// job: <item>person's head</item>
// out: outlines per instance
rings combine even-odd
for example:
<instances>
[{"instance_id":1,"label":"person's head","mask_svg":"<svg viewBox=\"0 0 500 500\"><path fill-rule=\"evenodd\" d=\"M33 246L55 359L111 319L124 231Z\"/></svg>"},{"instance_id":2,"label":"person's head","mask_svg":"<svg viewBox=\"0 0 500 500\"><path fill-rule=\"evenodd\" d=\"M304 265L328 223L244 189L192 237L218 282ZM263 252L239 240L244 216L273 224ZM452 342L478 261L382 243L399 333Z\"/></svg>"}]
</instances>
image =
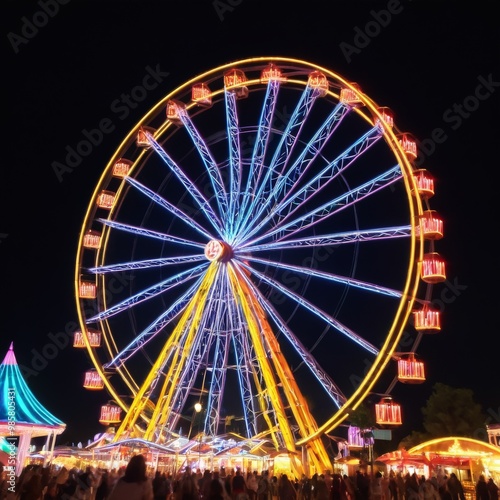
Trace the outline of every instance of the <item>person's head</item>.
<instances>
[{"instance_id":1,"label":"person's head","mask_svg":"<svg viewBox=\"0 0 500 500\"><path fill-rule=\"evenodd\" d=\"M38 491L41 487L41 476L42 475L37 472L31 476L26 485L26 488L30 491Z\"/></svg>"},{"instance_id":2,"label":"person's head","mask_svg":"<svg viewBox=\"0 0 500 500\"><path fill-rule=\"evenodd\" d=\"M129 461L126 468L124 476L124 480L127 482L139 482L147 480L146 470L147 470L145 457L141 454L132 456Z\"/></svg>"},{"instance_id":3,"label":"person's head","mask_svg":"<svg viewBox=\"0 0 500 500\"><path fill-rule=\"evenodd\" d=\"M213 478L211 481L210 486L211 493L213 493L215 495L222 495L223 489L221 482L217 478Z\"/></svg>"}]
</instances>

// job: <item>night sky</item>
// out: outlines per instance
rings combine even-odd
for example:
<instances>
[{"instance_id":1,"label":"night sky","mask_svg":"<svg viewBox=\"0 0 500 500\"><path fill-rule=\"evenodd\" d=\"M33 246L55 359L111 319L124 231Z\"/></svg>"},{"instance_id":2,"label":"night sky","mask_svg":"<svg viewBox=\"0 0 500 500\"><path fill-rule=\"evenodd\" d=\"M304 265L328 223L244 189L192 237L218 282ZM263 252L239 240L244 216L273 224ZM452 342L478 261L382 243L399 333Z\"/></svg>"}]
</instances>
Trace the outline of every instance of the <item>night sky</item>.
<instances>
[{"instance_id":1,"label":"night sky","mask_svg":"<svg viewBox=\"0 0 500 500\"><path fill-rule=\"evenodd\" d=\"M145 113L165 95L194 76L222 64L254 56L278 56L300 58L330 69L358 84L375 102L392 108L400 128L410 131L419 141L419 161L436 177L437 193L431 204L445 220L445 237L437 246L447 263L447 281L436 288L434 304L442 310L443 330L423 341L418 351L427 364L427 382L416 387L398 386L394 394L404 407L408 422L397 433L400 439L420 423L420 413L435 382L471 389L491 423L499 423L500 389L496 280L499 274L494 217L496 213L500 96L500 34L493 2L475 2L473 6L450 1L298 2L239 0L156 2L123 1L97 2L42 0L35 2L6 2L3 8L4 157L0 185L0 294L3 306L0 318L0 354L3 358L11 342L28 384L42 404L68 426L59 443L85 441L104 429L98 421L99 409L107 397L82 389L82 374L90 366L86 354L71 347L77 317L73 286L78 238L89 201L104 166L127 133ZM103 131L87 156L68 164L68 152L97 127ZM138 86L148 90L133 93Z\"/></svg>"}]
</instances>

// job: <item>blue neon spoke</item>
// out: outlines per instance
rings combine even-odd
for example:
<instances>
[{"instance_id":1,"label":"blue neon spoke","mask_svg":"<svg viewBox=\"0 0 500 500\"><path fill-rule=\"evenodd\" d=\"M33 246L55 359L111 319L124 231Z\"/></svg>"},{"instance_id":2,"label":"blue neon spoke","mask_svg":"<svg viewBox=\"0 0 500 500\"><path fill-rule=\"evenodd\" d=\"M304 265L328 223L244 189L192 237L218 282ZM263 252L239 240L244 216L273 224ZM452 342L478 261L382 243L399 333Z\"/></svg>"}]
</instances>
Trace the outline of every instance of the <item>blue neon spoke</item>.
<instances>
[{"instance_id":1,"label":"blue neon spoke","mask_svg":"<svg viewBox=\"0 0 500 500\"><path fill-rule=\"evenodd\" d=\"M201 283L203 277L200 277L193 285L174 302L144 330L140 333L124 348L111 360L103 367L107 368L111 368L123 365L131 357L140 349L144 347L156 334L160 332L177 317L180 311L184 309L194 295Z\"/></svg>"},{"instance_id":2,"label":"blue neon spoke","mask_svg":"<svg viewBox=\"0 0 500 500\"><path fill-rule=\"evenodd\" d=\"M302 247L313 247L328 246L371 241L386 239L407 238L411 236L412 227L408 225L400 226L342 232L322 235L308 236L301 238L291 239L275 240L258 245L245 246L241 251L236 251L237 255L244 256L255 252L271 250L277 250Z\"/></svg>"},{"instance_id":3,"label":"blue neon spoke","mask_svg":"<svg viewBox=\"0 0 500 500\"><path fill-rule=\"evenodd\" d=\"M237 215L237 224L235 230L236 235L247 221L251 212L247 211L248 203L252 200L264 170L264 158L268 145L280 84L278 80L269 80L266 90L266 93L258 125L256 138L251 159L247 180L246 187L242 193L242 198L241 206Z\"/></svg>"},{"instance_id":4,"label":"blue neon spoke","mask_svg":"<svg viewBox=\"0 0 500 500\"><path fill-rule=\"evenodd\" d=\"M318 95L314 88L307 86L302 93L296 107L281 136L280 140L273 157L270 163L267 167L266 172L255 194L254 203L248 207L243 217L243 221L248 221L250 217L259 218L266 205L267 199L273 187L273 175L278 175L285 166L293 148L296 143L298 135Z\"/></svg>"},{"instance_id":5,"label":"blue neon spoke","mask_svg":"<svg viewBox=\"0 0 500 500\"><path fill-rule=\"evenodd\" d=\"M217 428L218 418L221 414L223 409L223 397L227 373L227 354L229 350L230 336L216 334L214 341L214 351L212 377L210 384L210 388L208 392L208 408L215 409L215 413L210 419L208 426L210 435L218 435Z\"/></svg>"},{"instance_id":6,"label":"blue neon spoke","mask_svg":"<svg viewBox=\"0 0 500 500\"><path fill-rule=\"evenodd\" d=\"M313 137L306 145L298 157L283 174L277 178L263 204L250 219L250 213L246 220L247 224L246 229L239 234L238 241L251 237L274 216L276 210L283 206L287 197L293 189L298 184L301 177L307 169L320 154L324 146L339 126L349 109L343 105L339 103L324 122ZM352 157L351 151L354 150L356 156L360 153L357 146L364 141L367 136L371 135L371 131L357 141L341 155L332 162L319 174L303 187L304 192L309 185L316 191L321 190L335 176L334 171L338 170L337 174L342 170L343 165L338 166L342 161L344 157ZM379 128L374 128L378 139L381 135ZM267 209L268 213L266 217L260 217ZM269 210L274 204L278 208L274 210Z\"/></svg>"},{"instance_id":7,"label":"blue neon spoke","mask_svg":"<svg viewBox=\"0 0 500 500\"><path fill-rule=\"evenodd\" d=\"M157 204L167 210L179 220L184 222L201 234L208 240L213 239L213 236L187 214L160 196L154 191L150 189L131 177L126 177L125 180Z\"/></svg>"},{"instance_id":8,"label":"blue neon spoke","mask_svg":"<svg viewBox=\"0 0 500 500\"><path fill-rule=\"evenodd\" d=\"M401 171L398 164L388 171L383 173L371 180L314 209L303 215L299 215L296 219L291 221L286 224L279 224L272 230L257 237L251 242L246 242L242 247L246 246L281 233L289 237L296 233L312 226L320 220L324 220L334 214L339 212L384 188L391 185L401 178ZM284 236L277 238L281 240Z\"/></svg>"},{"instance_id":9,"label":"blue neon spoke","mask_svg":"<svg viewBox=\"0 0 500 500\"><path fill-rule=\"evenodd\" d=\"M236 368L240 392L240 396L245 400L242 409L245 425L248 427L250 421L254 422L254 418L249 415L256 415L253 410L249 409L247 404L249 399L244 397L245 394L252 393L250 378L251 368L256 363L252 363L254 356L250 355L251 349L248 333L243 329L237 329L232 338L232 342L236 357ZM247 433L250 431L247 427ZM256 427L255 422L253 427Z\"/></svg>"},{"instance_id":10,"label":"blue neon spoke","mask_svg":"<svg viewBox=\"0 0 500 500\"><path fill-rule=\"evenodd\" d=\"M167 242L183 245L192 246L201 250L204 251L205 245L204 243L200 243L159 232L119 222L100 218L102 219L98 219L101 223L112 228L138 235L152 238Z\"/></svg>"},{"instance_id":11,"label":"blue neon spoke","mask_svg":"<svg viewBox=\"0 0 500 500\"><path fill-rule=\"evenodd\" d=\"M91 267L87 269L91 273L99 275L132 270L149 269L159 267L203 261L207 258L202 254L197 254L195 255L190 255L182 257L174 257L151 259L136 261L132 261L95 267Z\"/></svg>"},{"instance_id":12,"label":"blue neon spoke","mask_svg":"<svg viewBox=\"0 0 500 500\"><path fill-rule=\"evenodd\" d=\"M364 153L378 141L381 137L378 128L373 128L364 135L342 154L331 163L318 175L308 182L304 183L304 186L287 199L285 198L278 206L276 210L276 215L279 216L282 222L287 219L313 197L319 193L328 185L350 166ZM284 208L289 209L283 217Z\"/></svg>"},{"instance_id":13,"label":"blue neon spoke","mask_svg":"<svg viewBox=\"0 0 500 500\"><path fill-rule=\"evenodd\" d=\"M287 264L282 262L278 263L268 259L264 259L249 256L246 260L263 264L283 270L284 269L296 272L308 276L312 276L324 279L324 280L340 284L346 284L350 286L370 292L392 297L399 298L403 297L401 291L355 279L351 277L337 275L335 274L323 272L310 267L304 267Z\"/></svg>"},{"instance_id":14,"label":"blue neon spoke","mask_svg":"<svg viewBox=\"0 0 500 500\"><path fill-rule=\"evenodd\" d=\"M234 229L238 199L238 194L241 190L241 168L240 135L238 123L238 119L236 105L236 94L233 92L224 91L226 107L226 121L229 155L230 188L229 209L224 221L226 230L226 236L233 233Z\"/></svg>"},{"instance_id":15,"label":"blue neon spoke","mask_svg":"<svg viewBox=\"0 0 500 500\"><path fill-rule=\"evenodd\" d=\"M296 187L301 185L300 181L306 171L316 158L318 158L326 144L331 138L351 109L340 103L338 103L323 124L304 148L300 156L288 170L286 175L282 176L279 181L280 186L284 185L278 193L283 192L283 198L286 198Z\"/></svg>"},{"instance_id":16,"label":"blue neon spoke","mask_svg":"<svg viewBox=\"0 0 500 500\"><path fill-rule=\"evenodd\" d=\"M292 196L284 196L280 202L275 204L275 208L268 213L251 231L246 234L246 238L250 237L269 222L274 217L280 217L280 224L311 198L319 193L339 175L350 166L381 137L379 129L376 127L366 133L329 164L319 173L306 183ZM281 191L281 185L287 181L287 176L283 176L280 183L276 185L276 191ZM282 216L283 213L288 206L289 210Z\"/></svg>"},{"instance_id":17,"label":"blue neon spoke","mask_svg":"<svg viewBox=\"0 0 500 500\"><path fill-rule=\"evenodd\" d=\"M90 323L107 319L117 314L125 309L132 307L140 303L150 299L168 290L186 282L200 275L206 270L208 263L204 263L200 265L188 270L179 273L143 290L123 301L107 309L92 317L88 320Z\"/></svg>"},{"instance_id":18,"label":"blue neon spoke","mask_svg":"<svg viewBox=\"0 0 500 500\"><path fill-rule=\"evenodd\" d=\"M294 292L275 280L267 276L252 268L251 270L254 275L278 290L299 305L304 307L321 319L340 333L344 335L362 347L368 352L377 355L380 351L363 338L335 319L303 297Z\"/></svg>"},{"instance_id":19,"label":"blue neon spoke","mask_svg":"<svg viewBox=\"0 0 500 500\"><path fill-rule=\"evenodd\" d=\"M222 220L226 220L228 213L228 198L219 167L217 164L203 138L193 123L188 113L184 110L179 110L179 116L186 130L191 138L196 149L200 155L209 176L210 181L215 193L218 207Z\"/></svg>"},{"instance_id":20,"label":"blue neon spoke","mask_svg":"<svg viewBox=\"0 0 500 500\"><path fill-rule=\"evenodd\" d=\"M327 396L332 400L335 405L339 408L345 403L346 398L340 389L331 378L318 364L307 348L302 344L298 338L288 327L286 323L268 301L263 297L261 292L249 279L245 278L246 283L251 287L261 306L273 320L274 323L278 329L286 338L304 362L309 371L313 373L318 381L324 389ZM252 269L244 264L236 263L239 267L240 265L248 270Z\"/></svg>"},{"instance_id":21,"label":"blue neon spoke","mask_svg":"<svg viewBox=\"0 0 500 500\"><path fill-rule=\"evenodd\" d=\"M171 158L158 142L153 137L150 133L146 133L149 142L153 148L159 155L182 184L187 191L192 197L201 211L216 230L219 235L222 234L222 224L219 218L212 208L208 200L202 194L197 187L181 169Z\"/></svg>"},{"instance_id":22,"label":"blue neon spoke","mask_svg":"<svg viewBox=\"0 0 500 500\"><path fill-rule=\"evenodd\" d=\"M192 342L190 351L186 357L182 356L177 363L182 362L183 366L180 377L176 381L176 385L172 389L172 397L170 407L165 409L167 414L172 412L172 409L185 407L188 396L194 387L198 376L202 369L207 369L208 355L215 340L215 336L210 330L203 317L195 333L195 337ZM187 345L187 337L192 327L192 317L179 340L178 346ZM205 423L210 416L208 411L205 418ZM206 434L206 423L203 430ZM169 428L173 424L169 421ZM178 413L177 420L180 416L180 413ZM176 345L175 349L179 349Z\"/></svg>"}]
</instances>

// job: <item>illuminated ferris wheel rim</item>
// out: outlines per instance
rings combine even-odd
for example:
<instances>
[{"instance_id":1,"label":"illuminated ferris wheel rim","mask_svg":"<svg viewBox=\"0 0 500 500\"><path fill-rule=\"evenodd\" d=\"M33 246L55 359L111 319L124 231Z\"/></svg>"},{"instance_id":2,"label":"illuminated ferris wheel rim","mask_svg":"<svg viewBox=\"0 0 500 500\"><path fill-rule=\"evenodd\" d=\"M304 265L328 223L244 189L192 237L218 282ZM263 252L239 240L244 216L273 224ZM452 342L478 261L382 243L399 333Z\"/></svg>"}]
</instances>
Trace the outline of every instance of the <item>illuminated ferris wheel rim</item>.
<instances>
[{"instance_id":1,"label":"illuminated ferris wheel rim","mask_svg":"<svg viewBox=\"0 0 500 500\"><path fill-rule=\"evenodd\" d=\"M385 122L380 110L359 88L327 69L301 60L277 57L261 57L248 59L220 66L204 73L188 81L169 94L148 112L135 126L121 144L106 167L97 186L86 214L82 233L80 237L75 281L78 298L81 271L84 267L81 263L81 256L84 250L83 239L85 231L93 226L96 210L96 201L104 187L108 184L111 173L116 162L125 157L125 153L134 142L140 130L145 127L163 111L168 102L185 96L194 85L200 82L210 84L221 78L224 73L236 69L260 71L270 63L280 68L297 68L292 77L283 78L281 83L285 84L290 82L295 86L307 87L308 81L299 79L307 70L320 72L328 78L328 88L323 89L325 94L338 99L341 89L347 89L356 94L360 101L352 109L371 125L377 123L401 170L409 202L408 206L411 224L415 224L424 211L413 175L413 168L400 142L399 134ZM416 230L413 225L410 232L411 243L407 278L398 310L386 340L366 377L354 393L343 406L344 410L339 412L302 441L308 441L325 431L333 428L345 419L350 411L358 405L371 390L387 364L391 360L403 327L406 323L416 297L420 279L418 262L422 261L424 249L423 238L416 238ZM233 256L233 247L223 239L213 237L203 247L204 256L211 262L229 261ZM91 359L113 397L125 410L129 410L129 404L121 398L107 378L104 365L98 358L96 352L85 339ZM167 120L154 131L148 132L148 136L161 145L163 133L167 136L175 125ZM141 169L148 153L145 149L132 164L128 175L132 177L135 171ZM108 226L103 232L103 247L97 254L104 257L110 231ZM260 78L245 80L245 86L249 88L264 86ZM116 354L119 349L111 336L107 341L110 352ZM78 310L82 331L87 323L80 304ZM222 88L211 92L222 97L226 89ZM138 386L130 381L130 387L133 394L137 393ZM185 103L188 111L196 105L193 103ZM124 182L116 193L119 200ZM118 366L118 372L122 369L126 371L126 367ZM368 110L368 115L362 111L362 107ZM114 216L111 208L109 218ZM104 327L107 320L103 320Z\"/></svg>"}]
</instances>

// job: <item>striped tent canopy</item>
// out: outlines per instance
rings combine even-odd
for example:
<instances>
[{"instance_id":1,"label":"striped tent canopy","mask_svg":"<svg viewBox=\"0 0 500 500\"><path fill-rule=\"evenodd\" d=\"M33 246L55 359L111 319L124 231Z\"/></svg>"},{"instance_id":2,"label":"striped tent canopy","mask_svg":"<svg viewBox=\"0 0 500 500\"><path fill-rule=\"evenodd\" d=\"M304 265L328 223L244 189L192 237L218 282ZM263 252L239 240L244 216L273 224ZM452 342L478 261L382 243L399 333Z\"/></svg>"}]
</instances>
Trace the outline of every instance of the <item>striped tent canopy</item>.
<instances>
[{"instance_id":1,"label":"striped tent canopy","mask_svg":"<svg viewBox=\"0 0 500 500\"><path fill-rule=\"evenodd\" d=\"M0 367L0 434L10 443L15 443L17 450L15 454L17 460L16 465L16 473L19 474L24 464L28 449L32 438L44 436L52 437L55 441L55 436L61 434L67 425L57 418L44 407L38 400L28 386L17 363L12 343Z\"/></svg>"}]
</instances>

